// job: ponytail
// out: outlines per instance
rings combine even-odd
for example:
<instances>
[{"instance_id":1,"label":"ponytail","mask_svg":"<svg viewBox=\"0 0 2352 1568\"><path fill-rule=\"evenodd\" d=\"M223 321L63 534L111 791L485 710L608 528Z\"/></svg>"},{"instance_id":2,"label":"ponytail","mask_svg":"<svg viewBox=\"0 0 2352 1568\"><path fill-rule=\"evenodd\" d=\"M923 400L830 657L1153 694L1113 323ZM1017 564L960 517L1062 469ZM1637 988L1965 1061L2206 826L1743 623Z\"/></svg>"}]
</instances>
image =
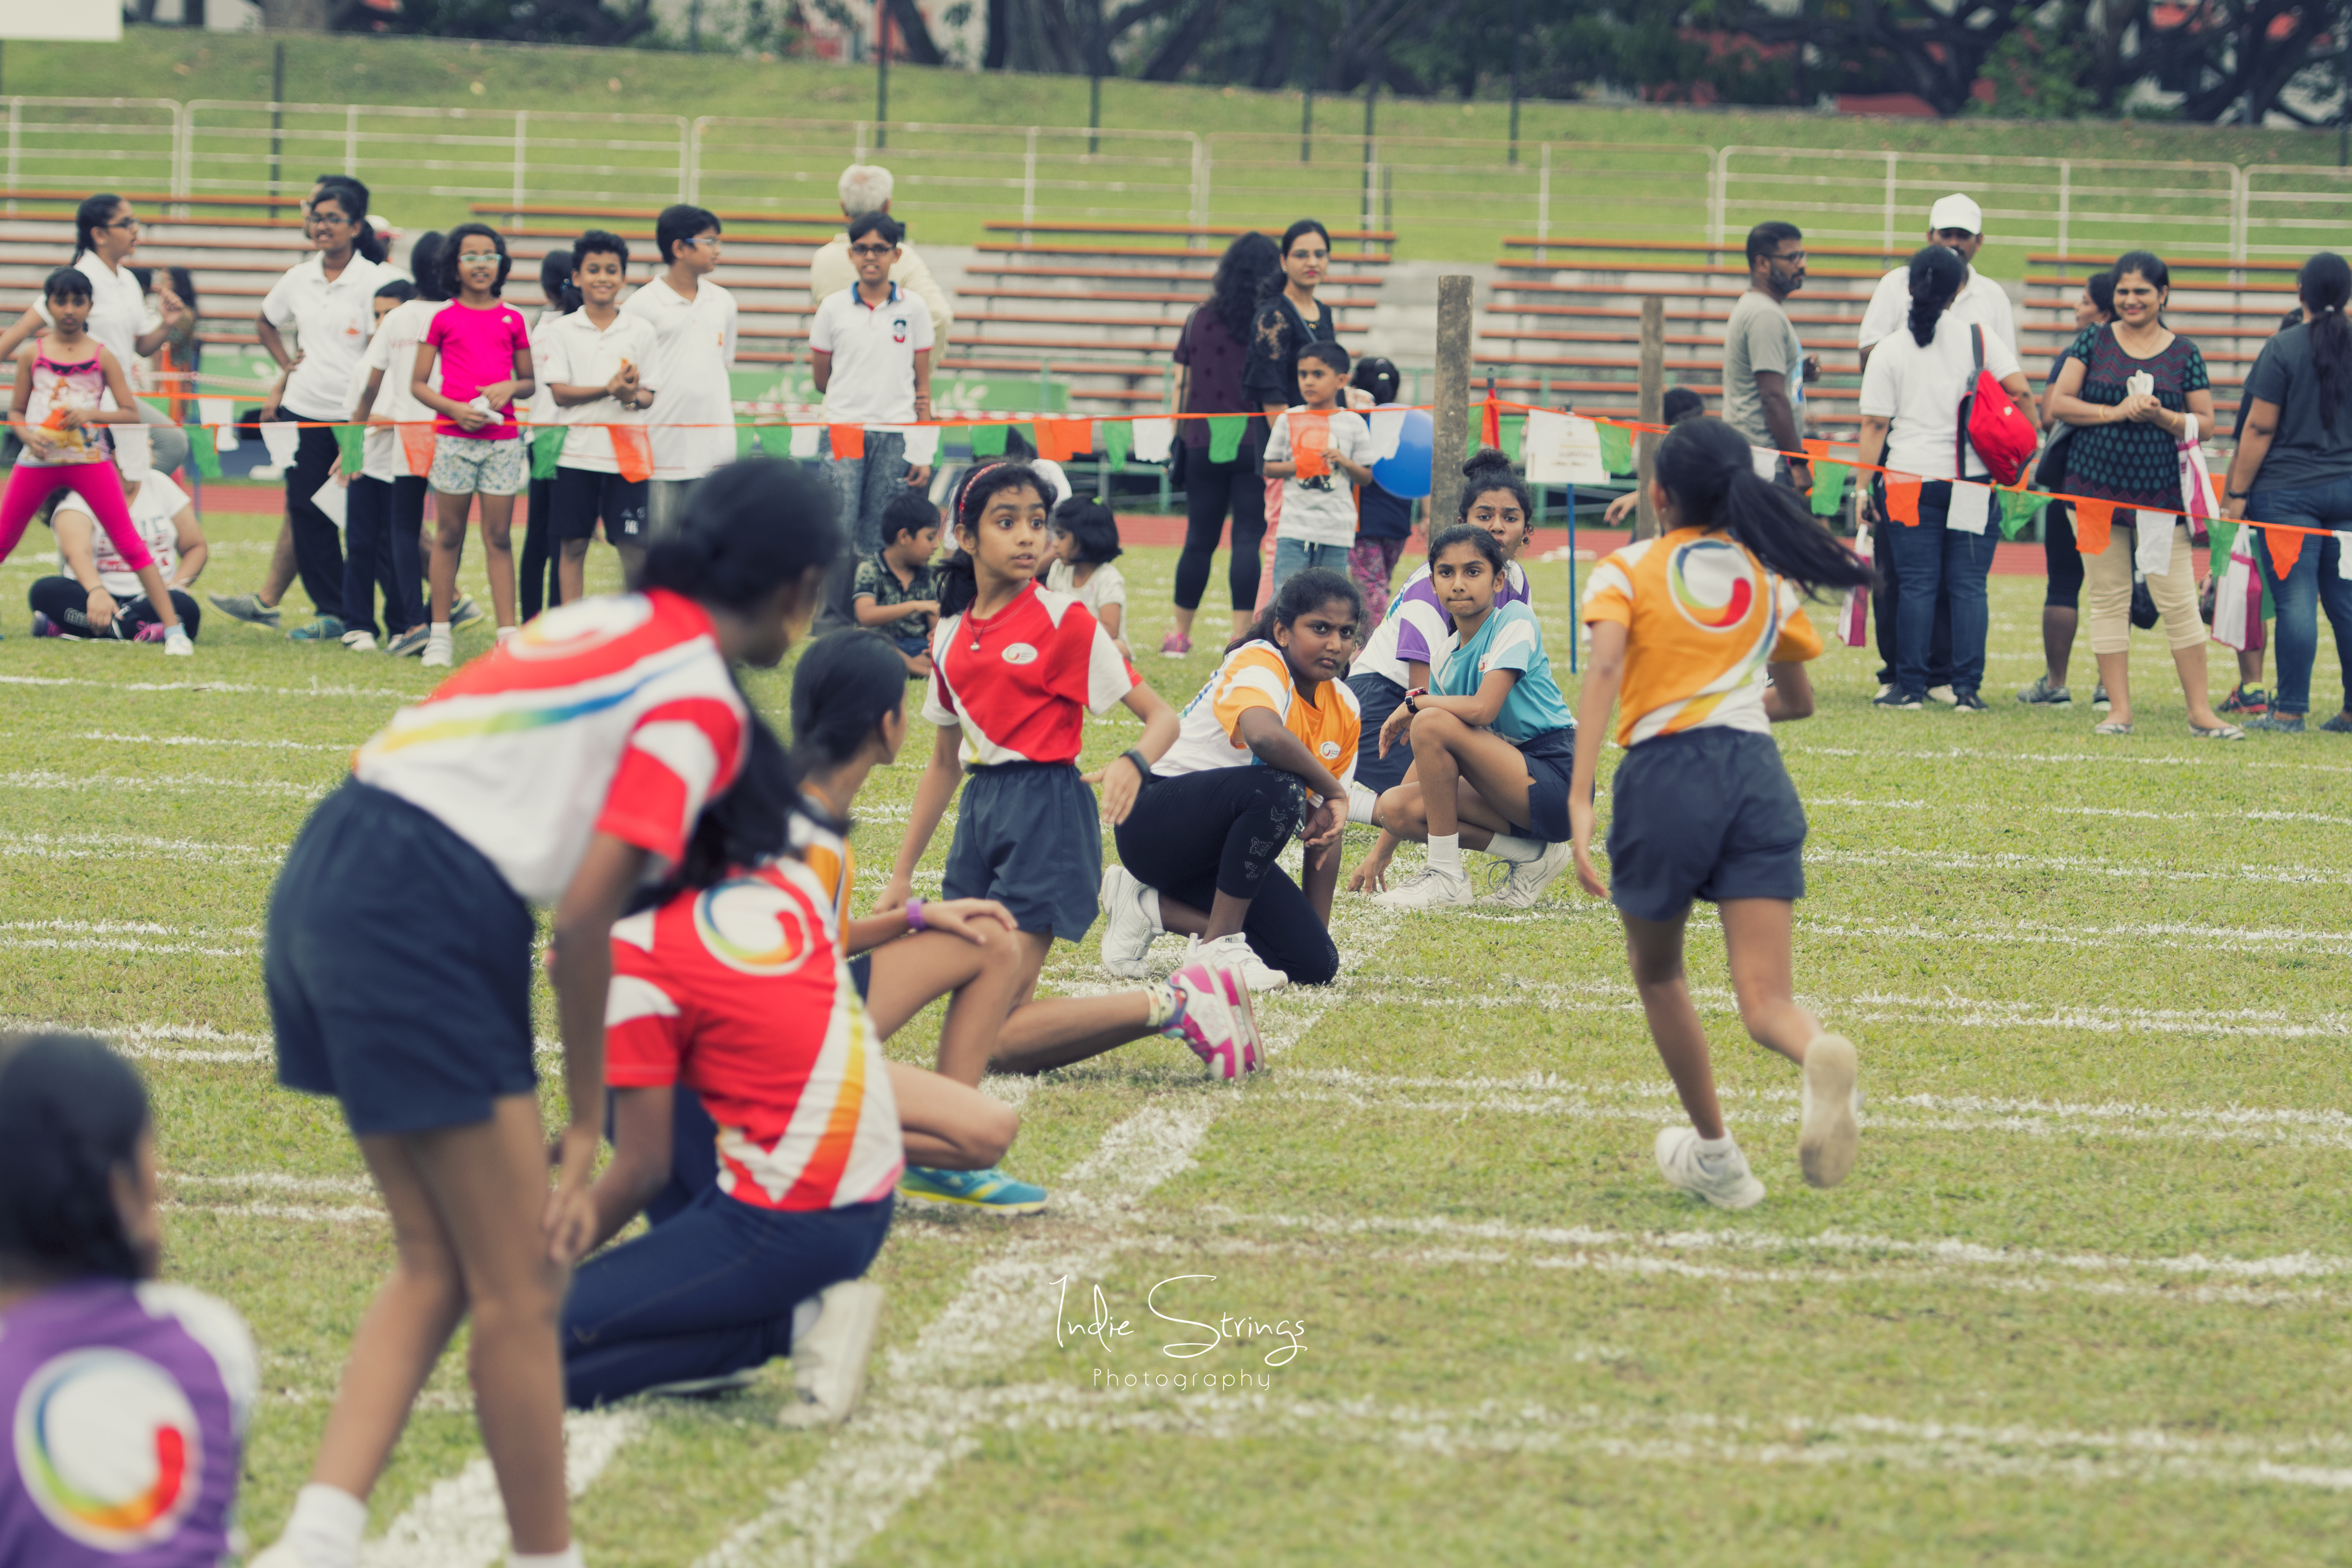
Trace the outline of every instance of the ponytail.
<instances>
[{"instance_id":1,"label":"ponytail","mask_svg":"<svg viewBox=\"0 0 2352 1568\"><path fill-rule=\"evenodd\" d=\"M1360 588L1348 576L1327 568L1307 568L1291 575L1244 633L1228 644L1224 651L1229 655L1253 641L1276 643L1276 629L1293 626L1298 617L1335 602L1346 604L1360 632L1367 610ZM1492 538L1476 529L1481 537Z\"/></svg>"},{"instance_id":2,"label":"ponytail","mask_svg":"<svg viewBox=\"0 0 2352 1568\"><path fill-rule=\"evenodd\" d=\"M372 263L382 264L388 255L388 247L367 218L370 196L366 185L348 174L322 176L312 204L332 197L354 224L352 241L354 254Z\"/></svg>"},{"instance_id":3,"label":"ponytail","mask_svg":"<svg viewBox=\"0 0 2352 1568\"><path fill-rule=\"evenodd\" d=\"M1822 589L1872 586L1876 581L1874 572L1812 517L1794 491L1756 475L1746 440L1721 420L1697 419L1672 427L1658 448L1654 469L1657 481L1673 500L1684 526L1723 530L1757 557L1770 571L1799 584L1812 597Z\"/></svg>"},{"instance_id":4,"label":"ponytail","mask_svg":"<svg viewBox=\"0 0 2352 1568\"><path fill-rule=\"evenodd\" d=\"M2348 300L2352 300L2352 266L2336 253L2321 252L2312 257L2302 268L2298 281L2298 295L2310 317L2306 328L2319 395L2319 411L2324 430L2335 433L2338 411L2352 395L2352 327L2344 315Z\"/></svg>"},{"instance_id":5,"label":"ponytail","mask_svg":"<svg viewBox=\"0 0 2352 1568\"><path fill-rule=\"evenodd\" d=\"M541 261L540 279L545 308L562 315L572 314L581 308L582 297L572 280L574 267L574 251L562 247L550 249Z\"/></svg>"},{"instance_id":6,"label":"ponytail","mask_svg":"<svg viewBox=\"0 0 2352 1568\"><path fill-rule=\"evenodd\" d=\"M0 1039L0 1270L72 1279L108 1277L131 1281L152 1272L154 1258L142 1256L125 1228L113 1190L115 1173L135 1163L141 1136L150 1123L148 1100L137 1074L121 1056L97 1039L74 1035L43 1034Z\"/></svg>"},{"instance_id":7,"label":"ponytail","mask_svg":"<svg viewBox=\"0 0 2352 1568\"><path fill-rule=\"evenodd\" d=\"M78 205L75 216L76 245L68 267L76 266L83 255L96 248L96 230L114 221L117 211L124 205L123 197L112 193L98 193L85 199Z\"/></svg>"},{"instance_id":8,"label":"ponytail","mask_svg":"<svg viewBox=\"0 0 2352 1568\"><path fill-rule=\"evenodd\" d=\"M1923 349L1932 343L1938 321L1958 293L1967 278L1967 264L1958 254L1940 245L1930 245L1915 253L1908 266L1909 309L1908 327L1915 342Z\"/></svg>"},{"instance_id":9,"label":"ponytail","mask_svg":"<svg viewBox=\"0 0 2352 1568\"><path fill-rule=\"evenodd\" d=\"M976 568L971 551L980 518L991 499L1003 491L1024 488L1034 489L1043 500L1056 492L1036 469L1015 460L979 466L964 479L954 506L952 529L957 546L940 568L940 616L943 620L963 613L977 597ZM970 542L961 537L968 532L973 536Z\"/></svg>"}]
</instances>

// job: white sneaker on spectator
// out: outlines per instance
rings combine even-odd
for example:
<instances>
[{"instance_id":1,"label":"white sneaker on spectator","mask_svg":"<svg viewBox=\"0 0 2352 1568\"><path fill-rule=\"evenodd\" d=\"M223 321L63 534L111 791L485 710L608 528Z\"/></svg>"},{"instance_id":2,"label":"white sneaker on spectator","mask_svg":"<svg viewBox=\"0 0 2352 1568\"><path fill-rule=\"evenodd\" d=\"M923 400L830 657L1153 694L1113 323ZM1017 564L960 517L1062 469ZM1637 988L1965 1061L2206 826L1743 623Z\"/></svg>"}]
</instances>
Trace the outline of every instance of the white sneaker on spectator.
<instances>
[{"instance_id":1,"label":"white sneaker on spectator","mask_svg":"<svg viewBox=\"0 0 2352 1568\"><path fill-rule=\"evenodd\" d=\"M1432 868L1422 870L1373 897L1373 901L1389 908L1412 909L1465 907L1475 902L1474 893L1465 873Z\"/></svg>"},{"instance_id":2,"label":"white sneaker on spectator","mask_svg":"<svg viewBox=\"0 0 2352 1568\"><path fill-rule=\"evenodd\" d=\"M1573 847L1568 841L1548 844L1543 855L1534 861L1509 863L1509 875L1505 884L1478 901L1498 907L1527 908L1535 906L1547 886L1571 862Z\"/></svg>"},{"instance_id":3,"label":"white sneaker on spectator","mask_svg":"<svg viewBox=\"0 0 2352 1568\"><path fill-rule=\"evenodd\" d=\"M1948 706L1957 706L1958 697L1955 688L1948 684L1929 687L1927 695L1932 700Z\"/></svg>"},{"instance_id":4,"label":"white sneaker on spectator","mask_svg":"<svg viewBox=\"0 0 2352 1568\"><path fill-rule=\"evenodd\" d=\"M449 668L453 660L453 644L450 639L428 635L428 639L421 658L420 663L425 668Z\"/></svg>"},{"instance_id":5,"label":"white sneaker on spectator","mask_svg":"<svg viewBox=\"0 0 2352 1568\"><path fill-rule=\"evenodd\" d=\"M1737 1210L1751 1207L1766 1196L1766 1188L1752 1173L1737 1144L1711 1157L1699 1151L1700 1137L1694 1128L1683 1125L1663 1128L1656 1138L1655 1158L1662 1174L1670 1185L1695 1194L1717 1207Z\"/></svg>"},{"instance_id":6,"label":"white sneaker on spectator","mask_svg":"<svg viewBox=\"0 0 2352 1568\"><path fill-rule=\"evenodd\" d=\"M837 1282L822 1292L820 1315L814 1327L791 1348L797 1399L779 1409L778 1424L793 1427L835 1425L847 1418L858 1402L886 1297L882 1287L862 1279Z\"/></svg>"},{"instance_id":7,"label":"white sneaker on spectator","mask_svg":"<svg viewBox=\"0 0 2352 1568\"><path fill-rule=\"evenodd\" d=\"M373 634L364 629L346 631L340 640L345 647L352 651L375 651L377 645Z\"/></svg>"},{"instance_id":8,"label":"white sneaker on spectator","mask_svg":"<svg viewBox=\"0 0 2352 1568\"><path fill-rule=\"evenodd\" d=\"M1253 993L1274 992L1288 986L1286 972L1268 966L1252 951L1244 933L1236 932L1208 941L1197 936L1190 938L1183 962L1186 965L1198 962L1228 964L1243 975L1247 990Z\"/></svg>"}]
</instances>

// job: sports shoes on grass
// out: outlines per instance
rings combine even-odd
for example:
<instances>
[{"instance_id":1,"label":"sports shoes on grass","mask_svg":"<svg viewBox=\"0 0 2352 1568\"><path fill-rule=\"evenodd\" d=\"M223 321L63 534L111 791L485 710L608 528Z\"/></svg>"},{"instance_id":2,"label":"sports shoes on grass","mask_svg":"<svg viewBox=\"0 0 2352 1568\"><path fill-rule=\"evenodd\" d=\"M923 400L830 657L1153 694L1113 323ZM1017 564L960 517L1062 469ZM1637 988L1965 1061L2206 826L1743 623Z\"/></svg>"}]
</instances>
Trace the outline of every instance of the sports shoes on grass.
<instances>
[{"instance_id":1,"label":"sports shoes on grass","mask_svg":"<svg viewBox=\"0 0 2352 1568\"><path fill-rule=\"evenodd\" d=\"M2224 700L2217 706L2219 712L2241 713L2258 718L2269 712L2271 699L2265 689L2241 682Z\"/></svg>"},{"instance_id":2,"label":"sports shoes on grass","mask_svg":"<svg viewBox=\"0 0 2352 1568\"><path fill-rule=\"evenodd\" d=\"M1470 906L1475 899L1465 873L1429 867L1373 897L1373 901L1385 907L1400 909L1451 908Z\"/></svg>"},{"instance_id":3,"label":"sports shoes on grass","mask_svg":"<svg viewBox=\"0 0 2352 1568\"><path fill-rule=\"evenodd\" d=\"M1100 963L1107 973L1121 978L1143 978L1148 973L1147 958L1152 942L1161 931L1143 902L1147 896L1157 897L1121 865L1106 867L1099 889L1100 900L1108 918L1100 946Z\"/></svg>"},{"instance_id":4,"label":"sports shoes on grass","mask_svg":"<svg viewBox=\"0 0 2352 1568\"><path fill-rule=\"evenodd\" d=\"M2292 714L2274 712L2269 712L2247 720L2243 727L2250 731L2256 731L2282 733L2304 733L2306 727L2305 715L2298 713Z\"/></svg>"},{"instance_id":5,"label":"sports shoes on grass","mask_svg":"<svg viewBox=\"0 0 2352 1568\"><path fill-rule=\"evenodd\" d=\"M1898 710L1919 710L1923 706L1924 700L1920 694L1906 692L1889 687L1874 700L1874 706Z\"/></svg>"},{"instance_id":6,"label":"sports shoes on grass","mask_svg":"<svg viewBox=\"0 0 2352 1568\"><path fill-rule=\"evenodd\" d=\"M754 1373L749 1371L739 1371L705 1377L686 1379L650 1385L640 1391L644 1394L661 1397L698 1400L711 1400L748 1389L755 1381Z\"/></svg>"},{"instance_id":7,"label":"sports shoes on grass","mask_svg":"<svg viewBox=\"0 0 2352 1568\"><path fill-rule=\"evenodd\" d=\"M898 1196L914 1202L979 1209L1000 1214L1026 1214L1039 1212L1046 1205L1046 1189L1009 1177L996 1168L979 1171L955 1171L910 1165L907 1166L897 1189Z\"/></svg>"},{"instance_id":8,"label":"sports shoes on grass","mask_svg":"<svg viewBox=\"0 0 2352 1568\"><path fill-rule=\"evenodd\" d=\"M2352 712L2341 711L2322 723L2319 727L2323 731L2337 733L2352 733Z\"/></svg>"},{"instance_id":9,"label":"sports shoes on grass","mask_svg":"<svg viewBox=\"0 0 2352 1568\"><path fill-rule=\"evenodd\" d=\"M453 628L484 618L485 613L469 595L460 595L452 610L449 623Z\"/></svg>"},{"instance_id":10,"label":"sports shoes on grass","mask_svg":"<svg viewBox=\"0 0 2352 1568\"><path fill-rule=\"evenodd\" d=\"M1189 655L1192 650L1192 639L1188 636L1171 629L1163 638L1160 650L1162 657L1180 658Z\"/></svg>"},{"instance_id":11,"label":"sports shoes on grass","mask_svg":"<svg viewBox=\"0 0 2352 1568\"><path fill-rule=\"evenodd\" d=\"M2104 683L2100 682L2095 686L2093 697L2093 708L2098 711L2108 711L2112 703Z\"/></svg>"},{"instance_id":12,"label":"sports shoes on grass","mask_svg":"<svg viewBox=\"0 0 2352 1568\"><path fill-rule=\"evenodd\" d=\"M1508 878L1501 887L1479 900L1480 904L1500 907L1533 908L1549 884L1571 862L1573 847L1567 841L1548 844L1542 856L1532 861L1509 863Z\"/></svg>"},{"instance_id":13,"label":"sports shoes on grass","mask_svg":"<svg viewBox=\"0 0 2352 1568\"><path fill-rule=\"evenodd\" d=\"M2069 689L2063 686L2052 686L2046 674L2039 677L2028 687L2021 689L2016 693L2016 700L2032 705L2067 706L2073 701Z\"/></svg>"},{"instance_id":14,"label":"sports shoes on grass","mask_svg":"<svg viewBox=\"0 0 2352 1568\"><path fill-rule=\"evenodd\" d=\"M324 642L338 642L344 637L347 629L342 620L338 616L322 615L305 626L296 628L288 634L289 640Z\"/></svg>"},{"instance_id":15,"label":"sports shoes on grass","mask_svg":"<svg viewBox=\"0 0 2352 1568\"><path fill-rule=\"evenodd\" d=\"M886 1293L880 1286L862 1279L838 1282L822 1292L819 1321L792 1349L796 1399L779 1409L779 1425L799 1427L837 1424L851 1415L860 1395L870 1354L877 1338Z\"/></svg>"},{"instance_id":16,"label":"sports shoes on grass","mask_svg":"<svg viewBox=\"0 0 2352 1568\"><path fill-rule=\"evenodd\" d=\"M2191 723L2189 727L2189 733L2193 739L2224 742L2242 741L2247 736L2245 730L2236 725L2224 722L2212 727L2200 727Z\"/></svg>"},{"instance_id":17,"label":"sports shoes on grass","mask_svg":"<svg viewBox=\"0 0 2352 1568\"><path fill-rule=\"evenodd\" d=\"M251 624L275 628L280 625L281 612L278 606L263 605L254 594L224 595L208 593L207 598L215 608L233 618Z\"/></svg>"},{"instance_id":18,"label":"sports shoes on grass","mask_svg":"<svg viewBox=\"0 0 2352 1568\"><path fill-rule=\"evenodd\" d=\"M176 626L167 629L163 640L165 657L192 658L194 654L193 641L187 635L184 626Z\"/></svg>"},{"instance_id":19,"label":"sports shoes on grass","mask_svg":"<svg viewBox=\"0 0 2352 1568\"><path fill-rule=\"evenodd\" d=\"M1817 1188L1835 1187L1850 1173L1858 1153L1858 1056L1851 1041L1841 1036L1824 1034L1809 1044L1803 1075L1799 1153L1801 1170L1807 1184Z\"/></svg>"},{"instance_id":20,"label":"sports shoes on grass","mask_svg":"<svg viewBox=\"0 0 2352 1568\"><path fill-rule=\"evenodd\" d=\"M1957 692L1953 706L1957 711L1966 713L1971 712L1981 713L1989 710L1977 691Z\"/></svg>"},{"instance_id":21,"label":"sports shoes on grass","mask_svg":"<svg viewBox=\"0 0 2352 1568\"><path fill-rule=\"evenodd\" d=\"M430 626L421 623L405 631L392 637L385 647L385 652L392 657L412 657L422 653L430 638Z\"/></svg>"},{"instance_id":22,"label":"sports shoes on grass","mask_svg":"<svg viewBox=\"0 0 2352 1568\"><path fill-rule=\"evenodd\" d=\"M1264 993L1284 989L1288 984L1287 973L1266 964L1254 952L1244 934L1237 932L1208 941L1197 936L1189 939L1184 963L1202 962L1228 964L1240 973L1249 993Z\"/></svg>"},{"instance_id":23,"label":"sports shoes on grass","mask_svg":"<svg viewBox=\"0 0 2352 1568\"><path fill-rule=\"evenodd\" d=\"M1662 1128L1655 1142L1655 1158L1662 1175L1670 1185L1696 1194L1716 1206L1732 1210L1746 1209L1761 1201L1767 1194L1763 1184L1753 1175L1737 1144L1711 1159L1702 1154L1698 1147L1701 1140L1696 1130L1686 1125Z\"/></svg>"},{"instance_id":24,"label":"sports shoes on grass","mask_svg":"<svg viewBox=\"0 0 2352 1568\"><path fill-rule=\"evenodd\" d=\"M1255 1070L1259 1064L1259 1043L1245 982L1227 965L1200 962L1181 967L1169 978L1182 1005L1182 1010L1161 1032L1186 1044L1214 1076L1231 1080Z\"/></svg>"},{"instance_id":25,"label":"sports shoes on grass","mask_svg":"<svg viewBox=\"0 0 2352 1568\"><path fill-rule=\"evenodd\" d=\"M356 652L374 652L377 646L373 633L363 629L345 631L341 639L344 647Z\"/></svg>"},{"instance_id":26,"label":"sports shoes on grass","mask_svg":"<svg viewBox=\"0 0 2352 1568\"><path fill-rule=\"evenodd\" d=\"M68 635L60 626L42 612L34 611L31 621L31 635L36 638L63 637Z\"/></svg>"},{"instance_id":27,"label":"sports shoes on grass","mask_svg":"<svg viewBox=\"0 0 2352 1568\"><path fill-rule=\"evenodd\" d=\"M1929 687L1926 695L1937 702L1949 706L1956 705L1958 698L1955 689L1949 683Z\"/></svg>"},{"instance_id":28,"label":"sports shoes on grass","mask_svg":"<svg viewBox=\"0 0 2352 1568\"><path fill-rule=\"evenodd\" d=\"M168 634L167 629L161 622L148 622L140 626L131 633L129 640L140 643L156 643L164 641ZM116 636L120 637L123 620L119 616L112 624Z\"/></svg>"}]
</instances>

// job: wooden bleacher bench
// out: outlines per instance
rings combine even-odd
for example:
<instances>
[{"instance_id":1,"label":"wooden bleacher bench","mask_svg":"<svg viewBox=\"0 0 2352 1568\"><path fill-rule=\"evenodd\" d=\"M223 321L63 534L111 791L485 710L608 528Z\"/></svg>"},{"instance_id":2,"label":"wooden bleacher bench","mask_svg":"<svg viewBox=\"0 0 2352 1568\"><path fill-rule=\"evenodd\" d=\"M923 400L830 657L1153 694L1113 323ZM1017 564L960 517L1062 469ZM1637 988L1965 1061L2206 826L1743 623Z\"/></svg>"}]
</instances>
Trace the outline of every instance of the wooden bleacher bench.
<instances>
[{"instance_id":1,"label":"wooden bleacher bench","mask_svg":"<svg viewBox=\"0 0 2352 1568\"><path fill-rule=\"evenodd\" d=\"M1571 256L1591 257L1623 253L1644 257L1676 256L1710 258L1707 266L1727 266L1745 277L1744 235L1720 247L1700 243L1598 239L1550 238L1528 236L1507 237L1501 241L1507 252L1518 249L1567 252ZM1906 261L1914 249L1890 251L1882 247L1834 246L1807 242L1807 255L1868 258L1881 263L1879 274Z\"/></svg>"},{"instance_id":2,"label":"wooden bleacher bench","mask_svg":"<svg viewBox=\"0 0 2352 1568\"><path fill-rule=\"evenodd\" d=\"M665 208L604 205L589 204L560 204L495 202L474 202L467 210L478 216L610 218L654 223ZM845 221L837 211L830 214L791 213L756 209L710 209L723 225L733 223L824 226L835 233L845 227Z\"/></svg>"}]
</instances>

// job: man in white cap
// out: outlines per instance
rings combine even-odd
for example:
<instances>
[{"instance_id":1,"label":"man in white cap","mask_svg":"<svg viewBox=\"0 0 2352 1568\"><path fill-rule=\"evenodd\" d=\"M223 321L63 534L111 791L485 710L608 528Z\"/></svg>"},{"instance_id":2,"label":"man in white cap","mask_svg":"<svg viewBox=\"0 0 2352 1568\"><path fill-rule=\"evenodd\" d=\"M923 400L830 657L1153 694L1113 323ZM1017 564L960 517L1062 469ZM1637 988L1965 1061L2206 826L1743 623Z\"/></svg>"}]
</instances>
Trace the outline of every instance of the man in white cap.
<instances>
[{"instance_id":1,"label":"man in white cap","mask_svg":"<svg viewBox=\"0 0 2352 1568\"><path fill-rule=\"evenodd\" d=\"M2016 333L2011 301L2003 287L1974 268L1973 261L1983 242L1983 216L1978 202L1958 192L1938 199L1931 207L1926 239L1958 253L1969 265L1966 282L1948 310L1956 321L1981 326L1989 337L1999 337L2015 355ZM1861 361L1865 367L1874 345L1906 327L1909 310L1909 268L1907 260L1882 277L1866 309L1858 337ZM1950 679L1949 599L1947 593L1938 596L1929 655L1929 695L1948 704L1956 700ZM1883 572L1881 584L1874 597L1877 645L1884 666L1879 676L1883 692L1893 681L1898 600L1891 572ZM1892 561L1884 542L1877 541L1877 560Z\"/></svg>"},{"instance_id":2,"label":"man in white cap","mask_svg":"<svg viewBox=\"0 0 2352 1568\"><path fill-rule=\"evenodd\" d=\"M935 349L943 343L953 318L952 302L911 244L901 242L899 258L891 268L888 279L921 299L929 310ZM837 188L845 221L870 212L888 213L894 180L887 167L853 163L841 174ZM855 286L859 280L849 253L849 237L845 231L819 248L811 261L811 290L814 302L821 305L827 298Z\"/></svg>"}]
</instances>

